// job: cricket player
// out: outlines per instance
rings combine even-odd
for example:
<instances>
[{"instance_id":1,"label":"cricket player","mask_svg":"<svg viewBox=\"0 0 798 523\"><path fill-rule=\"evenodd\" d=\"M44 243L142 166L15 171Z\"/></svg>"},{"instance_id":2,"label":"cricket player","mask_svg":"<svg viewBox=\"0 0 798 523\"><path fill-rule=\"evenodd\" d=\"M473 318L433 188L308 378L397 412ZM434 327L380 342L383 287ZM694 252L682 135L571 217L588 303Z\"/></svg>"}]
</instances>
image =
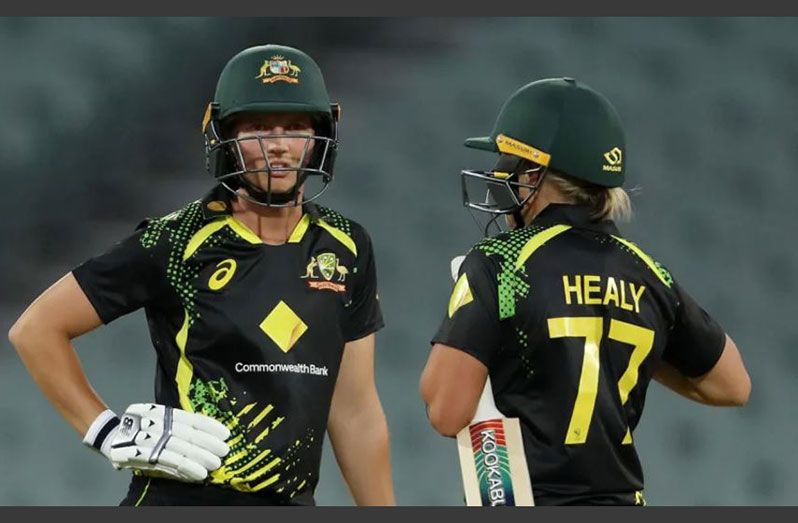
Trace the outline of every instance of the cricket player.
<instances>
[{"instance_id":1,"label":"cricket player","mask_svg":"<svg viewBox=\"0 0 798 523\"><path fill-rule=\"evenodd\" d=\"M366 229L334 211L313 203L331 181L337 146L338 104L331 104L319 66L305 53L289 47L268 45L243 50L225 65L203 123L208 167L218 183L207 195L164 217L144 221L132 235L74 269L42 294L18 319L9 336L41 390L90 447L106 456L116 468L133 469L132 482L122 505L313 505L325 430L355 502L360 505L394 505L387 425L373 379L375 332L384 326L377 295L375 259ZM154 402L134 403L119 417L96 394L83 373L70 340L144 306L157 359Z\"/></svg>"},{"instance_id":2,"label":"cricket player","mask_svg":"<svg viewBox=\"0 0 798 523\"><path fill-rule=\"evenodd\" d=\"M453 436L470 423L485 382L489 376L498 409L507 417L519 418L535 505L644 505L642 471L632 436L642 413L647 388L652 378L689 399L713 406L743 406L748 400L751 384L736 345L716 321L699 306L666 268L621 234L614 221L629 216L631 203L623 188L627 155L623 130L617 112L606 98L582 83L569 78L539 80L519 88L505 103L489 137L467 139L465 146L499 154L493 171L462 171L464 205L505 219L510 230L476 243L465 258L421 380L421 390L431 424L444 436Z\"/></svg>"}]
</instances>

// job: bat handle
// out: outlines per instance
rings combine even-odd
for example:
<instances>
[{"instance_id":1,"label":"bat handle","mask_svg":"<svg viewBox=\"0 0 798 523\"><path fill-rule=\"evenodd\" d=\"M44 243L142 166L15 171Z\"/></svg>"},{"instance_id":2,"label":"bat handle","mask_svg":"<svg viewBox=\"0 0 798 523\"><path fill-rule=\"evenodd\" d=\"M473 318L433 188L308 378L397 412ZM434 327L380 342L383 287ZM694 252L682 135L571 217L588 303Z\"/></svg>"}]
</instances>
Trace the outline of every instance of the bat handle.
<instances>
[{"instance_id":1,"label":"bat handle","mask_svg":"<svg viewBox=\"0 0 798 523\"><path fill-rule=\"evenodd\" d=\"M458 278L459 270L462 264L465 259L465 255L461 255L453 258L450 262L450 269L453 280L456 282Z\"/></svg>"},{"instance_id":2,"label":"bat handle","mask_svg":"<svg viewBox=\"0 0 798 523\"><path fill-rule=\"evenodd\" d=\"M490 378L488 377L482 392L472 423L483 421L489 419L495 419L505 417L498 409L495 404Z\"/></svg>"},{"instance_id":3,"label":"bat handle","mask_svg":"<svg viewBox=\"0 0 798 523\"><path fill-rule=\"evenodd\" d=\"M487 419L495 419L503 417L502 413L498 410L495 404L490 378L488 377L482 392L472 423L486 420ZM453 258L450 263L450 269L453 280L457 281L460 268L465 259L466 255L461 255Z\"/></svg>"}]
</instances>

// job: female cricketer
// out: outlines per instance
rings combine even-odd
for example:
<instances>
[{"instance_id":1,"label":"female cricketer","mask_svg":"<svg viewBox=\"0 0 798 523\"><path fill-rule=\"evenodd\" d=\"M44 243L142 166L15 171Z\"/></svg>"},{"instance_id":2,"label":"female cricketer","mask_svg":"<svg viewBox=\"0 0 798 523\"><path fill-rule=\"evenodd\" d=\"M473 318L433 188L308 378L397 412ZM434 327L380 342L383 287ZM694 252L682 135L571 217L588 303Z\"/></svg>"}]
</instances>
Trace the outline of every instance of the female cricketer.
<instances>
[{"instance_id":1,"label":"female cricketer","mask_svg":"<svg viewBox=\"0 0 798 523\"><path fill-rule=\"evenodd\" d=\"M364 228L334 211L313 203L332 180L340 106L330 103L321 72L309 55L287 46L267 45L245 49L226 63L203 123L208 168L218 183L207 195L162 218L144 221L132 235L71 271L32 303L12 328L9 337L44 394L83 438L84 443L107 457L115 467L134 470L124 505L189 505L210 504L313 505L324 435L328 433L344 477L357 504L394 504L387 425L374 382L374 333L384 325L377 296L376 270L371 242ZM78 361L70 340L143 306L157 357L155 402L130 404L121 417L108 408L91 387Z\"/></svg>"},{"instance_id":2,"label":"female cricketer","mask_svg":"<svg viewBox=\"0 0 798 523\"><path fill-rule=\"evenodd\" d=\"M464 203L467 207L505 218L511 230L478 242L465 258L421 380L421 391L431 424L443 435L453 436L470 423L488 376L498 410L507 417L519 419L534 500L537 505L592 504L644 505L642 470L632 435L642 413L647 388L652 378L687 398L710 405L744 405L749 397L750 381L734 342L675 280L669 271L621 234L613 221L630 213L629 198L622 188L627 149L619 116L607 99L591 88L570 78L539 80L519 88L505 103L489 137L467 139L466 146L500 154L493 171L462 171Z\"/></svg>"}]
</instances>

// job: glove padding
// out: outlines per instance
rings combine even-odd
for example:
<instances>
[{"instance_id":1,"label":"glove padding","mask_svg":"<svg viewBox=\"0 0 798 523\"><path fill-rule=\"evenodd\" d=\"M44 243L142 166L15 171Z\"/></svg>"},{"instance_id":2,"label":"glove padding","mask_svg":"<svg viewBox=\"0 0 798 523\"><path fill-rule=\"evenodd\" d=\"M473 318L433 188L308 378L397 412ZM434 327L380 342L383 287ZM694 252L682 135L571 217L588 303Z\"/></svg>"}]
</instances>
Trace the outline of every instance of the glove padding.
<instances>
[{"instance_id":1,"label":"glove padding","mask_svg":"<svg viewBox=\"0 0 798 523\"><path fill-rule=\"evenodd\" d=\"M221 459L230 451L225 441L231 433L223 424L207 416L157 404L131 404L121 419L112 416L109 421L107 411L94 422L102 422L101 418L105 415L104 425L117 425L109 430L91 427L83 441L101 451L118 470L128 468L155 472L159 475L184 481L195 482L204 480L210 472L219 468L222 464ZM104 441L96 441L101 436Z\"/></svg>"}]
</instances>

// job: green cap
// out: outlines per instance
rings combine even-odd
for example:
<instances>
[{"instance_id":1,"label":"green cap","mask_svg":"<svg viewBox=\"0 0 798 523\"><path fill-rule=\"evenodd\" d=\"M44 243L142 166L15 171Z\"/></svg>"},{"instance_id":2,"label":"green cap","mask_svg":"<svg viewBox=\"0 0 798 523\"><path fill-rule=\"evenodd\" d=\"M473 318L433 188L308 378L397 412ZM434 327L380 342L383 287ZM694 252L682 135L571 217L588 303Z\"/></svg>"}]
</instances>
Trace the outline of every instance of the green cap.
<instances>
[{"instance_id":1,"label":"green cap","mask_svg":"<svg viewBox=\"0 0 798 523\"><path fill-rule=\"evenodd\" d=\"M619 187L624 183L625 139L618 113L606 98L588 86L570 78L537 80L518 89L503 105L490 136L466 139L465 146L472 148L520 156L574 178L606 187Z\"/></svg>"},{"instance_id":2,"label":"green cap","mask_svg":"<svg viewBox=\"0 0 798 523\"><path fill-rule=\"evenodd\" d=\"M304 52L290 47L278 45L263 45L245 49L230 59L222 71L217 86L214 100L219 106L218 118L222 120L231 115L241 112L301 112L322 113L332 118L331 105L322 74L317 64Z\"/></svg>"}]
</instances>

